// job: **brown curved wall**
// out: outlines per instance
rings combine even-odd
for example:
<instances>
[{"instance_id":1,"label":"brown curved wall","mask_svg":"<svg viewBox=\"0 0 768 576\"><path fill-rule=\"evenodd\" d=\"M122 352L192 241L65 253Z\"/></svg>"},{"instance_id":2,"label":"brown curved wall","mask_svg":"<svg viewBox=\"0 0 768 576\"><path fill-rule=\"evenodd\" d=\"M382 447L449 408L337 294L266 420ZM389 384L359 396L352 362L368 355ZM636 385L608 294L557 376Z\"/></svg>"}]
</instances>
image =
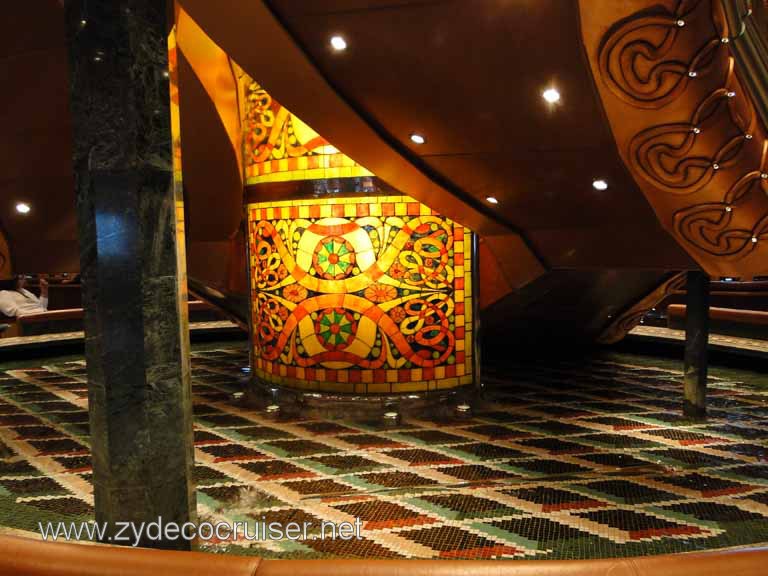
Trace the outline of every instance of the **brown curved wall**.
<instances>
[{"instance_id":1,"label":"brown curved wall","mask_svg":"<svg viewBox=\"0 0 768 576\"><path fill-rule=\"evenodd\" d=\"M68 70L62 5L55 0L34 0L3 5L3 24L0 36L0 78L9 79L0 92L0 124L3 128L3 137L0 141L0 221L11 249L15 270L22 272L70 272L79 270L74 188L71 161L71 134L68 104ZM33 210L27 215L17 214L14 208L18 201L28 202Z\"/></svg>"}]
</instances>

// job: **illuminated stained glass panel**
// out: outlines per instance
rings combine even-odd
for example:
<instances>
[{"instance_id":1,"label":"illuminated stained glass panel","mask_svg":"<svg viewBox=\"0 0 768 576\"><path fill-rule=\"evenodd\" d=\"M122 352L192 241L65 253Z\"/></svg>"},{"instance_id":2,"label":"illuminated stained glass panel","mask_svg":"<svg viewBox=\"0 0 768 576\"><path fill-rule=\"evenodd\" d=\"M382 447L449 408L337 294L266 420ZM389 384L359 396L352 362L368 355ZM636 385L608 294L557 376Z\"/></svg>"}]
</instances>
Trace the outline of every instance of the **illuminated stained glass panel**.
<instances>
[{"instance_id":1,"label":"illuminated stained glass panel","mask_svg":"<svg viewBox=\"0 0 768 576\"><path fill-rule=\"evenodd\" d=\"M372 176L370 172L339 151L310 127L276 101L254 81L248 78L245 84L245 110L243 128L245 173L247 185L302 180Z\"/></svg>"},{"instance_id":2,"label":"illuminated stained glass panel","mask_svg":"<svg viewBox=\"0 0 768 576\"><path fill-rule=\"evenodd\" d=\"M254 370L258 378L268 382L321 391L368 393L408 392L450 388L473 382L472 339L471 232L405 195L310 199L248 205Z\"/></svg>"}]
</instances>

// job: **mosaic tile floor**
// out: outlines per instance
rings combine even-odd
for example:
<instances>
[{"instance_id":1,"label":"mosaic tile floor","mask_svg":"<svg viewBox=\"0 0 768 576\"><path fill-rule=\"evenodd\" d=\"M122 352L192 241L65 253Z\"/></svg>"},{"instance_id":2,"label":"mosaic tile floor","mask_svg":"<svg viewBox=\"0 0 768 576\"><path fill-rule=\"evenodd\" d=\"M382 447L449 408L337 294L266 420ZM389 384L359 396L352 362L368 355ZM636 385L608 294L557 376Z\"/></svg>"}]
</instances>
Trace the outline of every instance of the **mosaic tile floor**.
<instances>
[{"instance_id":1,"label":"mosaic tile floor","mask_svg":"<svg viewBox=\"0 0 768 576\"><path fill-rule=\"evenodd\" d=\"M711 379L711 417L706 423L690 424L679 415L680 387L676 371L604 360L585 364L514 368L514 378L488 377L492 398L469 420L450 422L407 420L395 429L379 429L375 423L291 419L275 421L240 407L231 394L239 389L237 376L247 357L239 347L193 353L198 501L200 517L207 520L342 521L362 520L364 540L221 544L226 552L270 557L457 558L504 558L569 559L673 553L768 542L768 388L723 377ZM36 531L38 521L87 520L93 516L84 366L81 360L47 366L0 370L0 523L8 530Z\"/></svg>"}]
</instances>

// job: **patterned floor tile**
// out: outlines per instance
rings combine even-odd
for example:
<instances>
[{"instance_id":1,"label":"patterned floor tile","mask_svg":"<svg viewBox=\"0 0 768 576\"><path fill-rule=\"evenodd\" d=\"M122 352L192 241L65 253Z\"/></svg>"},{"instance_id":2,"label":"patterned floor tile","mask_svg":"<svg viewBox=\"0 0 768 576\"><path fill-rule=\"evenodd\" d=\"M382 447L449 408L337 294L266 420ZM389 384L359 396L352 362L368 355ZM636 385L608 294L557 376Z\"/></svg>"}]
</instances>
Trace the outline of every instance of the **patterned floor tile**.
<instances>
[{"instance_id":1,"label":"patterned floor tile","mask_svg":"<svg viewBox=\"0 0 768 576\"><path fill-rule=\"evenodd\" d=\"M753 490L757 486L732 481L710 476L706 476L699 473L691 473L680 476L673 476L657 477L656 479L660 482L698 492L705 497L710 497L739 494Z\"/></svg>"},{"instance_id":2,"label":"patterned floor tile","mask_svg":"<svg viewBox=\"0 0 768 576\"><path fill-rule=\"evenodd\" d=\"M402 442L398 442L386 437L369 434L357 434L353 435L340 436L337 438L362 449L389 448L397 448L405 446Z\"/></svg>"},{"instance_id":3,"label":"patterned floor tile","mask_svg":"<svg viewBox=\"0 0 768 576\"><path fill-rule=\"evenodd\" d=\"M318 454L336 453L338 450L329 445L309 440L300 439L296 440L277 440L268 442L263 445L268 449L281 455L290 457L307 456Z\"/></svg>"},{"instance_id":4,"label":"patterned floor tile","mask_svg":"<svg viewBox=\"0 0 768 576\"><path fill-rule=\"evenodd\" d=\"M686 502L677 504L665 506L660 509L685 515L701 520L715 522L719 523L724 522L744 522L752 520L766 520L765 516L742 509L736 506L721 504L717 502Z\"/></svg>"},{"instance_id":5,"label":"patterned floor tile","mask_svg":"<svg viewBox=\"0 0 768 576\"><path fill-rule=\"evenodd\" d=\"M485 461L499 460L530 457L531 454L510 447L489 443L470 443L459 445L451 446L451 450L455 453L477 457Z\"/></svg>"},{"instance_id":6,"label":"patterned floor tile","mask_svg":"<svg viewBox=\"0 0 768 576\"><path fill-rule=\"evenodd\" d=\"M502 533L506 533L512 537L513 541L519 541L529 548L541 550L549 550L560 542L589 539L594 541L594 537L589 533L556 521L537 516L527 516L523 517L499 520L486 523Z\"/></svg>"},{"instance_id":7,"label":"patterned floor tile","mask_svg":"<svg viewBox=\"0 0 768 576\"><path fill-rule=\"evenodd\" d=\"M386 488L393 488L416 487L437 484L435 480L421 476L415 473L399 471L393 472L386 472L357 475L356 478L370 485L378 486Z\"/></svg>"},{"instance_id":8,"label":"patterned floor tile","mask_svg":"<svg viewBox=\"0 0 768 576\"><path fill-rule=\"evenodd\" d=\"M524 446L544 450L553 455L574 454L580 454L593 451L594 447L563 440L556 438L546 437L548 438L539 438L520 440L517 443Z\"/></svg>"},{"instance_id":9,"label":"patterned floor tile","mask_svg":"<svg viewBox=\"0 0 768 576\"><path fill-rule=\"evenodd\" d=\"M514 460L509 462L508 466L514 470L524 474L528 473L530 474L547 476L564 475L570 475L587 472L589 468L560 460L540 459L534 459L532 460Z\"/></svg>"},{"instance_id":10,"label":"patterned floor tile","mask_svg":"<svg viewBox=\"0 0 768 576\"><path fill-rule=\"evenodd\" d=\"M343 455L332 455L320 456L309 458L306 462L310 465L319 466L323 471L333 474L363 472L390 467L387 465L362 456L345 454Z\"/></svg>"},{"instance_id":11,"label":"patterned floor tile","mask_svg":"<svg viewBox=\"0 0 768 576\"><path fill-rule=\"evenodd\" d=\"M494 469L487 466L472 464L465 464L465 465L442 467L437 469L440 473L468 482L479 482L490 481L514 478L520 476L508 472Z\"/></svg>"},{"instance_id":12,"label":"patterned floor tile","mask_svg":"<svg viewBox=\"0 0 768 576\"><path fill-rule=\"evenodd\" d=\"M608 506L605 502L574 492L545 486L537 486L533 488L525 488L508 490L504 490L503 493L530 502L541 505L543 512L553 512L565 510L574 510L600 508Z\"/></svg>"},{"instance_id":13,"label":"patterned floor tile","mask_svg":"<svg viewBox=\"0 0 768 576\"><path fill-rule=\"evenodd\" d=\"M264 459L269 457L266 454L245 446L237 444L215 444L203 446L199 448L202 452L208 454L214 458L214 462L222 462L247 460Z\"/></svg>"},{"instance_id":14,"label":"patterned floor tile","mask_svg":"<svg viewBox=\"0 0 768 576\"><path fill-rule=\"evenodd\" d=\"M458 520L481 518L490 518L520 514L518 510L495 500L466 494L453 493L449 494L433 494L421 495L412 501L417 505L424 507L449 519Z\"/></svg>"},{"instance_id":15,"label":"patterned floor tile","mask_svg":"<svg viewBox=\"0 0 768 576\"><path fill-rule=\"evenodd\" d=\"M530 433L517 430L505 426L494 424L481 424L477 425L462 428L462 430L485 437L489 440L502 440L529 437Z\"/></svg>"},{"instance_id":16,"label":"patterned floor tile","mask_svg":"<svg viewBox=\"0 0 768 576\"><path fill-rule=\"evenodd\" d=\"M321 479L317 480L305 480L285 482L281 485L300 494L305 496L310 495L336 495L347 494L351 492L355 492L355 489L348 486L329 479Z\"/></svg>"},{"instance_id":17,"label":"patterned floor tile","mask_svg":"<svg viewBox=\"0 0 768 576\"><path fill-rule=\"evenodd\" d=\"M388 528L398 528L408 526L414 526L434 523L436 520L425 515L413 511L394 503L375 499L355 503L336 505L335 508L355 518L359 518L364 523L363 528L367 530L376 530Z\"/></svg>"},{"instance_id":18,"label":"patterned floor tile","mask_svg":"<svg viewBox=\"0 0 768 576\"><path fill-rule=\"evenodd\" d=\"M579 516L610 527L625 532L630 540L637 540L684 535L689 536L706 533L705 529L698 527L674 522L643 513L620 509L612 509L578 513Z\"/></svg>"},{"instance_id":19,"label":"patterned floor tile","mask_svg":"<svg viewBox=\"0 0 768 576\"><path fill-rule=\"evenodd\" d=\"M499 558L513 556L520 554L521 550L517 547L506 545L453 526L442 526L430 528L401 532L401 536L437 551L440 558L466 559L476 559Z\"/></svg>"},{"instance_id":20,"label":"patterned floor tile","mask_svg":"<svg viewBox=\"0 0 768 576\"><path fill-rule=\"evenodd\" d=\"M723 439L698 432L676 429L662 429L660 430L653 430L643 431L647 435L662 438L676 442L682 446L703 445L725 441Z\"/></svg>"},{"instance_id":21,"label":"patterned floor tile","mask_svg":"<svg viewBox=\"0 0 768 576\"><path fill-rule=\"evenodd\" d=\"M444 464L454 464L461 463L461 460L436 452L423 449L396 449L385 452L386 456L406 462L411 466L439 465Z\"/></svg>"},{"instance_id":22,"label":"patterned floor tile","mask_svg":"<svg viewBox=\"0 0 768 576\"><path fill-rule=\"evenodd\" d=\"M239 370L248 363L247 349L231 348L193 352L197 500L199 516L282 523L312 521L311 534L318 536L323 521L361 518L363 540L316 539L297 542L280 541L238 549L240 553L299 558L589 558L683 552L768 542L768 389L736 383L741 378L713 379L709 422L692 422L682 417L678 371L635 366L609 358L509 367L506 373L489 373L486 398L470 420L452 420L450 415L402 420L395 429L376 419L320 420L300 414L273 419L245 407L231 395L240 389ZM89 451L84 364L64 362L44 369L0 369L0 524L34 532L37 520L93 519L92 471Z\"/></svg>"},{"instance_id":23,"label":"patterned floor tile","mask_svg":"<svg viewBox=\"0 0 768 576\"><path fill-rule=\"evenodd\" d=\"M574 486L575 489L585 489L603 498L609 498L623 504L634 505L683 499L683 497L672 492L667 491L648 486L642 484L642 478L637 481L632 481L621 479L614 480L601 480Z\"/></svg>"},{"instance_id":24,"label":"patterned floor tile","mask_svg":"<svg viewBox=\"0 0 768 576\"><path fill-rule=\"evenodd\" d=\"M586 454L577 456L579 460L585 460L591 463L614 468L630 468L647 467L651 464L649 461L638 458L631 454L613 453L597 453L593 454Z\"/></svg>"},{"instance_id":25,"label":"patterned floor tile","mask_svg":"<svg viewBox=\"0 0 768 576\"><path fill-rule=\"evenodd\" d=\"M283 460L260 460L262 461L246 462L237 464L242 468L253 474L257 475L260 481L268 481L303 478L310 478L317 475L310 471Z\"/></svg>"}]
</instances>

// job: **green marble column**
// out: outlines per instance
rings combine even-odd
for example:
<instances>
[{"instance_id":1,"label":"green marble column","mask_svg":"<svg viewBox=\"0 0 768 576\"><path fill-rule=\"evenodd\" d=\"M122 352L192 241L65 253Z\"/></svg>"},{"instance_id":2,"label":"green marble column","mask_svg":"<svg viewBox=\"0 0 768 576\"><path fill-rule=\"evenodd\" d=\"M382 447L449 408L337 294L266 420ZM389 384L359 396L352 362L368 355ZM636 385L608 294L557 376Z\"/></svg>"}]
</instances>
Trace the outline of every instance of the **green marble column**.
<instances>
[{"instance_id":1,"label":"green marble column","mask_svg":"<svg viewBox=\"0 0 768 576\"><path fill-rule=\"evenodd\" d=\"M195 519L196 506L193 479L193 443L183 228L176 221L181 199L172 175L168 84L165 3L152 0L89 0L87 5L76 1L67 3L70 52L74 154L77 171L77 194L89 388L90 427L96 521L110 523L109 536L117 530L116 522L185 522ZM186 549L190 544L182 540L151 540L144 536L140 546Z\"/></svg>"},{"instance_id":2,"label":"green marble column","mask_svg":"<svg viewBox=\"0 0 768 576\"><path fill-rule=\"evenodd\" d=\"M684 400L683 411L685 416L696 419L700 419L706 417L706 389L708 366L707 352L709 329L709 278L705 273L698 271L692 271L687 273L686 337L684 367Z\"/></svg>"}]
</instances>

